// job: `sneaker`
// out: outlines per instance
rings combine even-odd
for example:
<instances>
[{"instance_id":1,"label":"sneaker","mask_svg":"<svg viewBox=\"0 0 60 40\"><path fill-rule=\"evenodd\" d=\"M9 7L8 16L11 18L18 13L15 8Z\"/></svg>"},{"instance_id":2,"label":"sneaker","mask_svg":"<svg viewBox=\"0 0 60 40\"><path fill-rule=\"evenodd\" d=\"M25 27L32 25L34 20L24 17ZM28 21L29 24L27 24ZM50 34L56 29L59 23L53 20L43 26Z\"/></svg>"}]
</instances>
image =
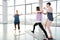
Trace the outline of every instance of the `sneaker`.
<instances>
[{"instance_id":1,"label":"sneaker","mask_svg":"<svg viewBox=\"0 0 60 40\"><path fill-rule=\"evenodd\" d=\"M45 40L47 39L42 39Z\"/></svg>"},{"instance_id":2,"label":"sneaker","mask_svg":"<svg viewBox=\"0 0 60 40\"><path fill-rule=\"evenodd\" d=\"M30 31L33 33L34 33L34 31Z\"/></svg>"}]
</instances>

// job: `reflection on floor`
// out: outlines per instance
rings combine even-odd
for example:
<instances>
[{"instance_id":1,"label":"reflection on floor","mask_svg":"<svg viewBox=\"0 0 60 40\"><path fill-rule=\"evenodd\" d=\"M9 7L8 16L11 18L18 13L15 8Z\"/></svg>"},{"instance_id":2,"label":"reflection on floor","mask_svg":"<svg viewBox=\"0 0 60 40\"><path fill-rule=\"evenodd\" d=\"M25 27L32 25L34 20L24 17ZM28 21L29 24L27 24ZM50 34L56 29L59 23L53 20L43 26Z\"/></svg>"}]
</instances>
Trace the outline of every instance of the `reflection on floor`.
<instances>
[{"instance_id":1,"label":"reflection on floor","mask_svg":"<svg viewBox=\"0 0 60 40\"><path fill-rule=\"evenodd\" d=\"M35 37L31 34L31 31L33 27L33 25L22 25L20 26L21 28L20 30L22 31L19 33L18 29L16 30L16 32L14 31L14 25L13 24L0 24L0 40L38 40L38 38L37 37ZM56 40L60 40L60 36L59 36L60 35L60 32L59 31L60 31L60 27L51 27L52 32L54 39L56 39ZM36 33L39 34L37 33L38 32L38 25L35 30ZM40 36L41 36L41 33ZM6 25L6 26L5 26ZM27 31L28 31L28 32ZM30 32L29 32L30 31ZM48 32L48 31L47 31ZM49 33L48 34L49 34ZM36 36L36 35L35 36Z\"/></svg>"}]
</instances>

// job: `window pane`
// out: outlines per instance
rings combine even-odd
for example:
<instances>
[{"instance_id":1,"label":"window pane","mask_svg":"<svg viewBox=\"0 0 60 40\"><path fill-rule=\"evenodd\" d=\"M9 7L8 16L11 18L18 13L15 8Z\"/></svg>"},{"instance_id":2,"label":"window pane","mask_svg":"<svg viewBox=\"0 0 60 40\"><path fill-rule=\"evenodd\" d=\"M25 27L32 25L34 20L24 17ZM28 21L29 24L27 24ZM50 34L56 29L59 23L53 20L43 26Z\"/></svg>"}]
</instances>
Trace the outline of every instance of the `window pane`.
<instances>
[{"instance_id":1,"label":"window pane","mask_svg":"<svg viewBox=\"0 0 60 40\"><path fill-rule=\"evenodd\" d=\"M8 23L12 23L13 22L14 12L14 7L8 7Z\"/></svg>"},{"instance_id":2,"label":"window pane","mask_svg":"<svg viewBox=\"0 0 60 40\"><path fill-rule=\"evenodd\" d=\"M26 4L31 3L38 2L38 0L26 0Z\"/></svg>"},{"instance_id":3,"label":"window pane","mask_svg":"<svg viewBox=\"0 0 60 40\"><path fill-rule=\"evenodd\" d=\"M22 14L20 13L25 14L25 6L16 6L16 10L20 11L19 12L19 14Z\"/></svg>"},{"instance_id":4,"label":"window pane","mask_svg":"<svg viewBox=\"0 0 60 40\"><path fill-rule=\"evenodd\" d=\"M25 0L16 0L16 5L23 4L25 4Z\"/></svg>"},{"instance_id":5,"label":"window pane","mask_svg":"<svg viewBox=\"0 0 60 40\"><path fill-rule=\"evenodd\" d=\"M14 4L14 0L9 0L8 2L7 0L8 6L13 6Z\"/></svg>"},{"instance_id":6,"label":"window pane","mask_svg":"<svg viewBox=\"0 0 60 40\"><path fill-rule=\"evenodd\" d=\"M57 11L59 14L60 10L60 1L57 1Z\"/></svg>"},{"instance_id":7,"label":"window pane","mask_svg":"<svg viewBox=\"0 0 60 40\"><path fill-rule=\"evenodd\" d=\"M14 15L14 7L8 7L8 15Z\"/></svg>"},{"instance_id":8,"label":"window pane","mask_svg":"<svg viewBox=\"0 0 60 40\"><path fill-rule=\"evenodd\" d=\"M38 4L32 4L32 12L35 12L36 11L36 7L40 5Z\"/></svg>"},{"instance_id":9,"label":"window pane","mask_svg":"<svg viewBox=\"0 0 60 40\"><path fill-rule=\"evenodd\" d=\"M0 5L2 5L2 0L0 0Z\"/></svg>"},{"instance_id":10,"label":"window pane","mask_svg":"<svg viewBox=\"0 0 60 40\"><path fill-rule=\"evenodd\" d=\"M31 5L27 5L26 8L26 12L27 14L31 14Z\"/></svg>"}]
</instances>

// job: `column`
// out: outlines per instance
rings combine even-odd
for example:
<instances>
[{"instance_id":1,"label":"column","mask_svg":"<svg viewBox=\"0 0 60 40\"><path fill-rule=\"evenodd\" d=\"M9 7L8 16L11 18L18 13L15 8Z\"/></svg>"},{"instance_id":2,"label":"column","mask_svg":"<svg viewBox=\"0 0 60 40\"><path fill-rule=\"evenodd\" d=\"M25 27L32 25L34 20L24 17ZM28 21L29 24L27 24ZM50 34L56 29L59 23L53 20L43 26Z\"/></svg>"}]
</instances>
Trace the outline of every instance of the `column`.
<instances>
[{"instance_id":1,"label":"column","mask_svg":"<svg viewBox=\"0 0 60 40\"><path fill-rule=\"evenodd\" d=\"M6 39L7 37L7 27L8 19L7 16L8 18L7 11L7 7L8 9L7 4L7 0L3 0L3 40L8 40Z\"/></svg>"},{"instance_id":2,"label":"column","mask_svg":"<svg viewBox=\"0 0 60 40\"><path fill-rule=\"evenodd\" d=\"M39 32L38 31L39 35L38 33L40 40L43 40L45 38L45 34L44 37L42 31L40 28L38 28ZM43 0L37 0L39 1L39 5L41 10L44 8L42 8L43 6ZM42 21L42 23L43 23L43 22Z\"/></svg>"}]
</instances>

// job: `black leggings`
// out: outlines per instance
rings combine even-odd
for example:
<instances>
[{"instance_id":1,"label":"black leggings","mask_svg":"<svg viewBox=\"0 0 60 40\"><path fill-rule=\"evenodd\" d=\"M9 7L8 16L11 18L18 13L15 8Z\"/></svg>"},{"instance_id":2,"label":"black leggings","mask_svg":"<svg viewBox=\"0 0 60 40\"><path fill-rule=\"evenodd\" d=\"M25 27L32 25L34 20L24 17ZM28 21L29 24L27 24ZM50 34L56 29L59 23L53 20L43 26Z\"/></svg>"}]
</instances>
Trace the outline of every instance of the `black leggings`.
<instances>
[{"instance_id":1,"label":"black leggings","mask_svg":"<svg viewBox=\"0 0 60 40\"><path fill-rule=\"evenodd\" d=\"M47 39L48 37L47 32L46 31L43 27L42 23L35 23L33 28L33 32L35 30L35 26L39 25L39 26L44 33L45 33Z\"/></svg>"},{"instance_id":2,"label":"black leggings","mask_svg":"<svg viewBox=\"0 0 60 40\"><path fill-rule=\"evenodd\" d=\"M15 29L17 24L18 25L18 29L20 29L20 27L19 23L16 24L15 22Z\"/></svg>"}]
</instances>

